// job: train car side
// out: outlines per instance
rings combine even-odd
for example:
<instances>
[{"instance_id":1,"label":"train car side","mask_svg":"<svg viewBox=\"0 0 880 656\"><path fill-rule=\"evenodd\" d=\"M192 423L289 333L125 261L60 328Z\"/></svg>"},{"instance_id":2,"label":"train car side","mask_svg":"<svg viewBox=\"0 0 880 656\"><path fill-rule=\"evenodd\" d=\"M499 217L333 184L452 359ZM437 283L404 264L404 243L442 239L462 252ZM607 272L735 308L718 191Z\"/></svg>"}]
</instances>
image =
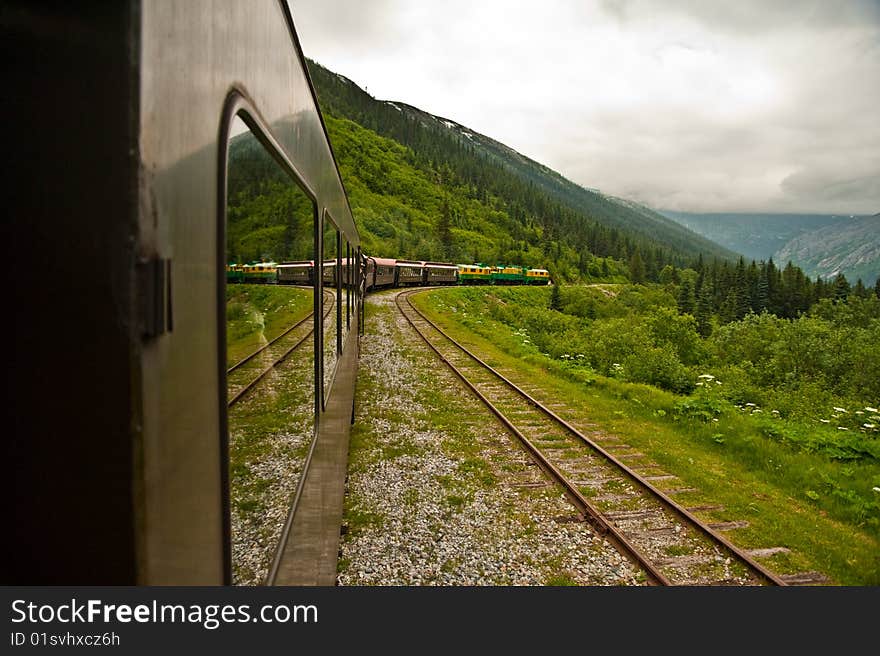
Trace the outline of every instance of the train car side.
<instances>
[{"instance_id":1,"label":"train car side","mask_svg":"<svg viewBox=\"0 0 880 656\"><path fill-rule=\"evenodd\" d=\"M33 321L15 335L18 346L8 374L15 383L7 403L13 414L8 442L12 489L21 491L7 516L10 558L4 563L2 580L11 585L210 585L231 583L231 501L227 421L225 284L239 272L227 269L227 185L233 127L240 120L311 206L300 234L310 253L291 257L320 260L324 244L336 239L349 252L358 252L360 242L286 0L195 0L173 3L150 0L119 0L87 13L65 5L11 0L2 48L8 101L2 107L9 126L52 125L52 130L10 130L8 150L26 155L7 175L12 194L5 206L5 223L17 269L36 252L56 266L39 268L14 290L16 309ZM325 371L321 322L314 331L312 364L304 368L312 419L306 430L319 446L347 435L351 420L360 312L351 312L351 295L336 305L345 322L334 371ZM58 316L90 318L65 327L66 348L55 348ZM315 280L313 311L321 317L325 296ZM248 272L265 283L280 276L277 269ZM339 525L321 549L335 555ZM82 262L101 262L88 277L82 275Z\"/></svg>"},{"instance_id":2,"label":"train car side","mask_svg":"<svg viewBox=\"0 0 880 656\"><path fill-rule=\"evenodd\" d=\"M277 282L280 284L301 285L310 286L314 284L314 276L313 278L314 265L313 261L303 261L301 262L284 262L276 266L277 276Z\"/></svg>"},{"instance_id":3,"label":"train car side","mask_svg":"<svg viewBox=\"0 0 880 656\"><path fill-rule=\"evenodd\" d=\"M458 281L458 266L450 263L430 262L423 262L424 270L423 284L428 285L443 285L456 284Z\"/></svg>"}]
</instances>

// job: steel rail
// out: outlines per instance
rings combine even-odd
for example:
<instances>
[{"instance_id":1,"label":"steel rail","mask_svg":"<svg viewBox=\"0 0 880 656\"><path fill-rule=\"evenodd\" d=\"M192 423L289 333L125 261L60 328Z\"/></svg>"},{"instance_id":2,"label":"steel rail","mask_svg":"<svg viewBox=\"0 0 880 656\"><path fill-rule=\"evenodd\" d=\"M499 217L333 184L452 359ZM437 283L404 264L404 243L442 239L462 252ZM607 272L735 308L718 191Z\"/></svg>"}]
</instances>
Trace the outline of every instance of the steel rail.
<instances>
[{"instance_id":1,"label":"steel rail","mask_svg":"<svg viewBox=\"0 0 880 656\"><path fill-rule=\"evenodd\" d=\"M227 408L231 408L252 389L271 371L276 367L282 363L310 337L314 332L314 325L305 335L298 340L279 357L263 370L253 379L236 393L227 403ZM328 308L321 319L325 321L335 307L336 299L333 295L333 302L329 304Z\"/></svg>"},{"instance_id":2,"label":"steel rail","mask_svg":"<svg viewBox=\"0 0 880 656\"><path fill-rule=\"evenodd\" d=\"M677 515L699 531L713 542L723 547L730 552L751 571L766 582L778 586L787 586L787 582L758 562L730 541L707 526L698 518L648 481L597 443L589 438L567 421L545 406L502 374L481 359L445 332L410 302L409 296L424 290L415 290L406 294L406 300L410 308L423 320L447 340L535 407L561 426L571 435L596 452L621 471L632 481L650 493L663 507ZM603 521L607 522L603 514Z\"/></svg>"},{"instance_id":3,"label":"steel rail","mask_svg":"<svg viewBox=\"0 0 880 656\"><path fill-rule=\"evenodd\" d=\"M568 497L597 532L608 540L635 565L645 571L651 583L666 586L671 585L669 579L634 545L590 503L570 480L543 455L539 449L456 367L444 356L419 328L401 305L401 296L406 298L416 292L399 292L395 297L395 301L401 313L427 345L520 441L537 464L554 480L560 484Z\"/></svg>"},{"instance_id":4,"label":"steel rail","mask_svg":"<svg viewBox=\"0 0 880 656\"><path fill-rule=\"evenodd\" d=\"M301 325L309 319L313 317L314 312L309 312L307 315L286 329L280 334L226 370L227 375L231 373L240 367L245 364L271 346L276 342Z\"/></svg>"}]
</instances>

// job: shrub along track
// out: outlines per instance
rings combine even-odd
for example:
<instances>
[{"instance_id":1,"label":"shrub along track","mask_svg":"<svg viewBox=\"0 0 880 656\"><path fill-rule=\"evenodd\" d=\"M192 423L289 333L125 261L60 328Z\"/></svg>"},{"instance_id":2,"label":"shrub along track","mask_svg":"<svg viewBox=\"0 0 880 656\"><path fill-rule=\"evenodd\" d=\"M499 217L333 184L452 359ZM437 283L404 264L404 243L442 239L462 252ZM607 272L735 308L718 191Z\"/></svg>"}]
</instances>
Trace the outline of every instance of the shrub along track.
<instances>
[{"instance_id":1,"label":"shrub along track","mask_svg":"<svg viewBox=\"0 0 880 656\"><path fill-rule=\"evenodd\" d=\"M600 446L464 348L412 306L408 298L419 291L405 291L395 297L399 310L432 349L514 434L547 474L561 485L572 502L597 531L608 538L629 558L646 572L651 582L666 585L786 585L785 580L767 569L714 530L653 485L650 481L675 478L660 472L637 473L621 461L643 457L637 453L610 453L609 447Z\"/></svg>"}]
</instances>

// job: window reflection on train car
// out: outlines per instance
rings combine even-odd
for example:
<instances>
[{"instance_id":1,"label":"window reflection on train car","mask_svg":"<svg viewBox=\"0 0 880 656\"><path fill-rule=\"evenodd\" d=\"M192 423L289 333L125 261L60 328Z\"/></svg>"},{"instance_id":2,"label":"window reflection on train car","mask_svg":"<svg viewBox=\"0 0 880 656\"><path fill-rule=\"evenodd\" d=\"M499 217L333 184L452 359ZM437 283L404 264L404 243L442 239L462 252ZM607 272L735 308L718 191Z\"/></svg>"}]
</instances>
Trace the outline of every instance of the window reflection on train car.
<instances>
[{"instance_id":1,"label":"window reflection on train car","mask_svg":"<svg viewBox=\"0 0 880 656\"><path fill-rule=\"evenodd\" d=\"M308 441L314 431L314 340L308 338L313 328L314 289L309 282L309 263L314 257L315 205L242 120L237 115L230 130L226 216L227 226L227 272L247 272L237 282L263 283L278 280L292 286L276 287L272 293L251 284L227 285L227 362L238 362L250 354L257 353L251 360L227 374L227 399L235 396L293 344L301 343L283 362L284 376L264 376L253 391L229 408L229 488L233 583L246 582L265 574L252 571L252 565L241 555L249 552L242 546L254 541L252 508L263 504L246 472L265 469L266 450L257 447L268 437L260 428L261 417L276 412L285 418L284 431L298 441ZM258 351L290 325L303 320L302 324L277 342ZM280 307L285 317L282 325L275 320ZM299 263L284 268L283 263Z\"/></svg>"}]
</instances>

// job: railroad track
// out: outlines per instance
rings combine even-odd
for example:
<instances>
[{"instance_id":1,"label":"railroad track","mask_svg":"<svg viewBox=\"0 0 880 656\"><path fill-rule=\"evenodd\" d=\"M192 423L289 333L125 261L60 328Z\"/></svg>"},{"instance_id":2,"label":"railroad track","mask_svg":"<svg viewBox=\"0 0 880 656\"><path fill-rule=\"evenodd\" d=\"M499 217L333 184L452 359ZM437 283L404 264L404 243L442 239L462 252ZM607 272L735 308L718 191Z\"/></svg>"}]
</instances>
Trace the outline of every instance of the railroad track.
<instances>
[{"instance_id":1,"label":"railroad track","mask_svg":"<svg viewBox=\"0 0 880 656\"><path fill-rule=\"evenodd\" d=\"M227 370L227 407L231 407L237 403L265 377L269 372L282 363L314 333L313 319L313 313L309 313L302 319L292 325L275 338L235 364ZM325 297L331 302L325 303L326 309L322 319L326 321L335 307L335 294L325 291ZM265 364L268 359L269 364Z\"/></svg>"},{"instance_id":2,"label":"railroad track","mask_svg":"<svg viewBox=\"0 0 880 656\"><path fill-rule=\"evenodd\" d=\"M584 518L630 560L645 572L650 584L661 585L788 585L785 581L759 563L651 483L652 476L639 474L621 460L638 454L613 454L573 426L458 343L412 305L409 297L422 290L398 292L395 299L398 309L427 344L518 439L533 459L563 490ZM662 480L663 474L652 477Z\"/></svg>"}]
</instances>

